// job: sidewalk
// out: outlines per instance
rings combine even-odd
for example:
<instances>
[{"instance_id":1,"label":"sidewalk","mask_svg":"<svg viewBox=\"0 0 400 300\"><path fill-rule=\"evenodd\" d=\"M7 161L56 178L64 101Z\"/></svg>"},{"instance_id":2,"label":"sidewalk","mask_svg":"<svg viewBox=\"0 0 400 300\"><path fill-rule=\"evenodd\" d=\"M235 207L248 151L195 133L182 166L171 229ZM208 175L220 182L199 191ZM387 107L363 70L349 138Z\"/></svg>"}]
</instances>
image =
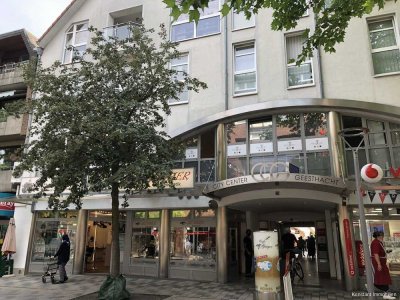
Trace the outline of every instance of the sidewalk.
<instances>
[{"instance_id":1,"label":"sidewalk","mask_svg":"<svg viewBox=\"0 0 400 300\"><path fill-rule=\"evenodd\" d=\"M222 284L211 282L202 282L172 279L141 278L139 277L127 277L127 289L133 294L131 299L150 300L214 300L218 299L233 300L253 300L254 279L248 278L235 283ZM0 299L11 299L26 300L34 299L38 300L45 299L65 299L88 300L96 299L96 293L105 279L105 275L72 275L66 284L60 284L42 283L40 275L31 275L27 276L21 276L4 278L0 278ZM318 299L338 300L347 299L365 299L365 297L361 297L354 296L350 293L339 289L330 282L316 286L299 283L294 286L294 291L295 299L313 300Z\"/></svg>"}]
</instances>

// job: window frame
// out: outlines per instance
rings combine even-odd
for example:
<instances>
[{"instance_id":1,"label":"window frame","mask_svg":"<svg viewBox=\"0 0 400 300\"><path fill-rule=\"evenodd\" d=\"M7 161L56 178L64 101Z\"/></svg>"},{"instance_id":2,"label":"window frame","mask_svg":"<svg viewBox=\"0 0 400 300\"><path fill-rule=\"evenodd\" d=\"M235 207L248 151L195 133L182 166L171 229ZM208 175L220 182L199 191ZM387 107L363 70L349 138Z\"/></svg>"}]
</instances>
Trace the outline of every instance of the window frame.
<instances>
[{"instance_id":1,"label":"window frame","mask_svg":"<svg viewBox=\"0 0 400 300\"><path fill-rule=\"evenodd\" d=\"M86 46L85 50L86 50L88 43L87 39L85 42L79 43L75 43L77 31L78 32L88 31L89 26L89 22L90 21L86 20L80 22L74 23L70 26L68 28L65 32L64 35L64 43L62 59L62 64L68 64L72 63L73 59L73 52L71 53L71 57L68 62L67 60L66 62L66 56L68 51L67 47L67 38L68 34L70 34L69 30L72 28L72 42L70 46L73 48L80 47L85 45ZM83 25L86 24L87 28L83 30L76 30L77 26L82 25Z\"/></svg>"},{"instance_id":2,"label":"window frame","mask_svg":"<svg viewBox=\"0 0 400 300\"><path fill-rule=\"evenodd\" d=\"M182 66L187 65L187 72L186 72L189 76L190 72L190 63L189 54L188 52L184 52L178 57L181 58L186 56L187 60L186 64L172 64L172 61L170 61L170 69L172 70L173 67ZM168 99L168 105L171 106L184 104L188 104L190 99L190 94L188 89L187 92L187 100L183 101L179 100L172 99ZM173 102L171 101L173 100Z\"/></svg>"},{"instance_id":3,"label":"window frame","mask_svg":"<svg viewBox=\"0 0 400 300\"><path fill-rule=\"evenodd\" d=\"M400 70L392 72L382 73L376 73L375 68L373 62L373 55L371 54L390 51L394 50L398 50L400 53L400 46L399 42L400 42L399 32L396 20L395 15L391 14L389 15L381 16L377 18L367 19L368 35L369 44L371 55L371 63L373 75L374 77L378 77L390 75L395 74L400 74ZM392 24L391 28L393 31L396 44L395 46L386 47L375 49L372 48L371 33L376 32L384 31L386 30L390 30L390 28L381 29L377 30L369 30L369 24L382 22L390 20Z\"/></svg>"},{"instance_id":4,"label":"window frame","mask_svg":"<svg viewBox=\"0 0 400 300\"><path fill-rule=\"evenodd\" d=\"M256 42L253 40L254 41L249 41L241 43L235 44L233 46L233 78L232 87L233 97L244 96L248 95L257 94L258 93L257 62ZM236 50L241 47L243 48L252 45L253 45L254 64L254 68L252 69L245 69L247 70L237 72L236 69ZM235 88L235 79L236 75L249 74L251 73L255 73L255 89L254 91L250 90L241 90L238 92ZM239 55L241 56L250 55L248 54L242 54L244 55Z\"/></svg>"},{"instance_id":5,"label":"window frame","mask_svg":"<svg viewBox=\"0 0 400 300\"><path fill-rule=\"evenodd\" d=\"M211 14L203 16L201 14L197 23L193 21L191 23L189 20L189 16L183 20L179 21L175 21L171 22L170 39L171 41L176 42L181 42L194 39L220 34L221 32L221 20L220 16L221 0L216 0L218 3L218 10L215 12ZM217 32L211 33L204 35L198 36L197 31L198 33L197 27L198 27L201 20L209 19L219 17L219 31ZM194 25L193 36L191 37L182 39L174 40L172 38L172 33L173 29L171 29L175 26L181 25L182 24L192 24L193 27Z\"/></svg>"},{"instance_id":6,"label":"window frame","mask_svg":"<svg viewBox=\"0 0 400 300\"><path fill-rule=\"evenodd\" d=\"M234 11L232 11L232 16L231 20L232 24L232 31L237 31L250 28L254 28L256 25L256 15L252 15L253 22L254 23L247 26L235 28L235 15L238 15L244 12L240 12L238 13ZM252 19L248 20L246 18L246 21L250 21Z\"/></svg>"},{"instance_id":7,"label":"window frame","mask_svg":"<svg viewBox=\"0 0 400 300\"><path fill-rule=\"evenodd\" d=\"M286 80L287 90L302 88L308 87L315 86L315 77L314 70L313 61L312 57L310 57L299 66L297 67L300 67L309 63L311 67L312 83L309 83L298 85L289 86L289 68L292 67L296 67L296 62L290 63L289 64L289 60L287 52L288 42L288 38L296 37L299 36L303 35L304 31L299 31L293 33L285 34L284 38L285 38L284 44L285 44L286 69Z\"/></svg>"}]
</instances>

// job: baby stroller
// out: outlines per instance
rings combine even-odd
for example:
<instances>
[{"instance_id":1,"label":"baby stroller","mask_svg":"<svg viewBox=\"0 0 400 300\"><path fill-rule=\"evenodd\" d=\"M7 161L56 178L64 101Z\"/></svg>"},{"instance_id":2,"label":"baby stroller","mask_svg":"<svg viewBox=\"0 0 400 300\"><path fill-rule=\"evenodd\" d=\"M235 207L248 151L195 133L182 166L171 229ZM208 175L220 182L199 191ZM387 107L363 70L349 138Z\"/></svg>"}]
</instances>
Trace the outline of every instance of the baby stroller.
<instances>
[{"instance_id":1,"label":"baby stroller","mask_svg":"<svg viewBox=\"0 0 400 300\"><path fill-rule=\"evenodd\" d=\"M49 276L51 280L51 283L56 283L55 276L57 272L58 268L57 260L53 259L50 259L47 264L48 265L44 266L44 272L42 276L42 282L45 283L46 283L46 277Z\"/></svg>"}]
</instances>

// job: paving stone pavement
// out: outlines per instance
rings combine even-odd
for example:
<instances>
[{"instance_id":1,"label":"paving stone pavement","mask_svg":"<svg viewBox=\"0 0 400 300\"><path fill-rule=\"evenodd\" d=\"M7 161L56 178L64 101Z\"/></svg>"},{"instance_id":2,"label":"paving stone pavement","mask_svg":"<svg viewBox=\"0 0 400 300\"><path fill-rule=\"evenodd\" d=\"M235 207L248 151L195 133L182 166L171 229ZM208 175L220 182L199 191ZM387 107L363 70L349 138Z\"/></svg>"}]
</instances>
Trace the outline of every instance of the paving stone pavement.
<instances>
[{"instance_id":1,"label":"paving stone pavement","mask_svg":"<svg viewBox=\"0 0 400 300\"><path fill-rule=\"evenodd\" d=\"M163 279L136 277L127 277L127 289L133 294L148 295L163 295L158 299L176 300L253 300L254 281L250 279L245 280L234 283L222 284L211 282L202 282L173 279ZM49 299L85 299L87 294L87 299L95 299L94 293L98 291L100 286L105 279L104 275L72 275L66 284L60 284L42 283L40 275L27 275L29 276L4 277L0 278L0 299L24 300L36 299L34 300ZM304 300L324 299L324 300L359 299L365 299L365 296L352 296L352 293L339 290L334 290L328 288L299 286L295 286L294 291L295 299ZM140 295L132 299L140 299Z\"/></svg>"}]
</instances>

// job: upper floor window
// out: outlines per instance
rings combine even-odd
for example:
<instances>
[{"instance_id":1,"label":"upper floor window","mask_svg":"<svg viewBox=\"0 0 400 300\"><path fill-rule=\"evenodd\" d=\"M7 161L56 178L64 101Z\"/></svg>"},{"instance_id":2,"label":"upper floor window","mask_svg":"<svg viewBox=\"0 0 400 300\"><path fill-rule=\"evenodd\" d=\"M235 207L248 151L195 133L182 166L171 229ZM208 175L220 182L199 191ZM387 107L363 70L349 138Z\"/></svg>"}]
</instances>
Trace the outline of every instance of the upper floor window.
<instances>
[{"instance_id":1,"label":"upper floor window","mask_svg":"<svg viewBox=\"0 0 400 300\"><path fill-rule=\"evenodd\" d=\"M175 75L175 80L183 82L185 77L189 72L189 58L188 54L184 54L179 57L172 60L171 61L171 69L177 71ZM189 97L187 88L185 88L183 92L179 95L179 99L171 99L169 100L169 104L185 103L188 103Z\"/></svg>"},{"instance_id":2,"label":"upper floor window","mask_svg":"<svg viewBox=\"0 0 400 300\"><path fill-rule=\"evenodd\" d=\"M288 88L293 87L306 86L314 84L312 62L310 57L299 66L297 66L295 62L298 56L302 51L302 46L306 39L302 33L297 35L291 35L286 37L287 64L287 68Z\"/></svg>"},{"instance_id":3,"label":"upper floor window","mask_svg":"<svg viewBox=\"0 0 400 300\"><path fill-rule=\"evenodd\" d=\"M256 72L256 65L255 46L254 42L250 43L252 44L238 45L234 47L234 94L237 95L256 92L257 88L256 89L257 84L256 83L257 79Z\"/></svg>"},{"instance_id":4,"label":"upper floor window","mask_svg":"<svg viewBox=\"0 0 400 300\"><path fill-rule=\"evenodd\" d=\"M369 30L373 65L374 69L374 74L382 74L396 72L400 72L400 54L398 42L398 37L396 33L393 16L389 18L371 21L368 24Z\"/></svg>"},{"instance_id":5,"label":"upper floor window","mask_svg":"<svg viewBox=\"0 0 400 300\"><path fill-rule=\"evenodd\" d=\"M69 29L66 34L65 44L65 48L63 58L63 63L71 63L74 58L83 56L87 46L88 34L89 36L88 27L88 22L83 22L72 25Z\"/></svg>"},{"instance_id":6,"label":"upper floor window","mask_svg":"<svg viewBox=\"0 0 400 300\"><path fill-rule=\"evenodd\" d=\"M219 11L220 7L219 0L210 0L207 7L204 10L200 12L200 17L196 26L195 22L189 22L189 16L185 14L180 16L172 25L171 32L171 41L180 41L214 34L220 32L220 15Z\"/></svg>"},{"instance_id":7,"label":"upper floor window","mask_svg":"<svg viewBox=\"0 0 400 300\"><path fill-rule=\"evenodd\" d=\"M233 13L232 16L233 16L232 23L233 30L243 29L245 28L254 27L255 25L255 19L254 15L251 15L250 20L249 18L248 20L243 11L238 13Z\"/></svg>"}]
</instances>

